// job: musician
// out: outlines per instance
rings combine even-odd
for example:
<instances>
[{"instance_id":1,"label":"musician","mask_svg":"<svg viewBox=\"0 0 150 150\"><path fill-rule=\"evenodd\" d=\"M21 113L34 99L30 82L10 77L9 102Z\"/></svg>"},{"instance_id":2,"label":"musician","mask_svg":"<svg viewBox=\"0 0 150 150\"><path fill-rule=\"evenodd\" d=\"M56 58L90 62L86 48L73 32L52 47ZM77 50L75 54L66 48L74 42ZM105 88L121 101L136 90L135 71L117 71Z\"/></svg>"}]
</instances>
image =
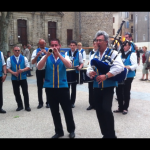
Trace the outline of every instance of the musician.
<instances>
[{"instance_id":1,"label":"musician","mask_svg":"<svg viewBox=\"0 0 150 150\"><path fill-rule=\"evenodd\" d=\"M77 48L77 43L75 41L71 41L70 44L70 48L72 50L70 50L64 54L70 57L69 58L72 60L72 67L75 67L76 69L76 77L78 82L74 83L68 83L69 88L69 90L71 85L71 105L72 103L71 107L73 108L75 107L74 103L75 105L76 93L76 86L79 81L79 69L80 71L83 66L83 61L81 53L80 54L76 48ZM70 93L70 90L69 91Z\"/></svg>"},{"instance_id":2,"label":"musician","mask_svg":"<svg viewBox=\"0 0 150 150\"><path fill-rule=\"evenodd\" d=\"M48 51L47 53L39 62L37 66L39 70L45 68L46 73L45 74L45 79L43 87L46 89L46 94L48 98L49 103L51 107L50 109L51 111L55 127L55 130L56 134L51 138L58 138L64 135L61 119L59 111L59 104L60 104L64 113L65 118L67 127L67 131L70 133L69 136L70 138L74 138L75 136L75 132L74 134L75 129L75 125L72 112L71 106L71 102L69 96L69 90L67 80L66 72L66 68L70 68L72 64L68 56L67 55L65 56L61 54L60 53L60 49L61 45L59 40L57 39L51 40L50 47L54 49L53 53L51 55Z\"/></svg>"},{"instance_id":3,"label":"musician","mask_svg":"<svg viewBox=\"0 0 150 150\"><path fill-rule=\"evenodd\" d=\"M135 75L135 70L137 67L137 58L136 53L131 50L131 44L132 43L124 41L126 42L122 43L124 44L124 52L117 57L121 57L125 67L129 70L127 75L127 79L124 82L124 84L120 84L119 83L118 88L116 88L118 95L117 93L118 101L118 110L115 110L112 112L116 113L120 113L120 112L125 115L126 114L128 113L128 110L130 98L130 94L131 86L133 79Z\"/></svg>"},{"instance_id":4,"label":"musician","mask_svg":"<svg viewBox=\"0 0 150 150\"><path fill-rule=\"evenodd\" d=\"M120 57L117 57L114 62L112 66L110 67L110 71L105 73L106 74L101 74L96 68L94 71L90 64L87 70L87 75L91 78L95 77L94 78L94 85L93 83L94 91L94 100L96 112L100 127L103 138L116 138L114 127L114 119L113 114L111 110L113 97L114 91L114 87L118 86L118 82L113 80L107 79L114 76L120 73L124 70L124 67L122 61ZM108 41L109 37L107 33L104 31L98 31L95 36L97 42L98 50L91 58L91 59L96 58L101 61L102 60L104 59L107 53L112 51L112 50L107 47L108 45ZM114 51L113 52L110 58L112 59L117 55L117 51ZM91 65L91 60L90 62Z\"/></svg>"},{"instance_id":5,"label":"musician","mask_svg":"<svg viewBox=\"0 0 150 150\"><path fill-rule=\"evenodd\" d=\"M93 82L88 82L89 94L89 102L90 106L86 109L88 110L95 109L94 103L94 99L93 96L94 98L93 91ZM93 50L89 53L89 62L91 60L91 56L92 58L93 56L97 50L98 49L96 39L94 39L93 42L93 48L94 46Z\"/></svg>"},{"instance_id":6,"label":"musician","mask_svg":"<svg viewBox=\"0 0 150 150\"><path fill-rule=\"evenodd\" d=\"M78 49L76 50L80 51L78 52L82 54L83 62L84 65L86 58L86 53L84 49L82 49L82 44L83 43L79 42L78 41L77 46Z\"/></svg>"},{"instance_id":7,"label":"musician","mask_svg":"<svg viewBox=\"0 0 150 150\"><path fill-rule=\"evenodd\" d=\"M13 87L13 90L18 107L16 110L17 111L19 111L23 109L23 105L22 100L20 93L20 89L19 87L21 86L24 98L24 103L26 112L27 111L31 111L29 104L29 103L28 86L26 78L26 70L27 72L30 68L28 61L28 59L20 53L20 48L18 46L14 46L13 51L14 55L13 55L7 59L7 71L12 74L11 78Z\"/></svg>"},{"instance_id":8,"label":"musician","mask_svg":"<svg viewBox=\"0 0 150 150\"><path fill-rule=\"evenodd\" d=\"M135 49L135 45L132 40L132 34L128 32L126 33L125 34L125 39L130 41L131 43L131 47L130 47L133 52L137 51Z\"/></svg>"},{"instance_id":9,"label":"musician","mask_svg":"<svg viewBox=\"0 0 150 150\"><path fill-rule=\"evenodd\" d=\"M31 63L33 64L37 64L41 58L45 55L48 50L48 48L44 46L46 46L46 43L44 39L40 39L38 43L38 47L39 46L36 50L33 51L31 59ZM42 92L43 86L45 75L45 69L40 70L36 69L37 86L38 90L38 96L39 106L38 104L37 109L39 109L43 107L43 103ZM50 107L47 100L46 101L46 108L49 108Z\"/></svg>"},{"instance_id":10,"label":"musician","mask_svg":"<svg viewBox=\"0 0 150 150\"><path fill-rule=\"evenodd\" d=\"M5 81L7 74L6 68L6 64L4 58L3 52L0 51L0 113L6 113L6 111L2 109L3 103L3 82Z\"/></svg>"}]
</instances>

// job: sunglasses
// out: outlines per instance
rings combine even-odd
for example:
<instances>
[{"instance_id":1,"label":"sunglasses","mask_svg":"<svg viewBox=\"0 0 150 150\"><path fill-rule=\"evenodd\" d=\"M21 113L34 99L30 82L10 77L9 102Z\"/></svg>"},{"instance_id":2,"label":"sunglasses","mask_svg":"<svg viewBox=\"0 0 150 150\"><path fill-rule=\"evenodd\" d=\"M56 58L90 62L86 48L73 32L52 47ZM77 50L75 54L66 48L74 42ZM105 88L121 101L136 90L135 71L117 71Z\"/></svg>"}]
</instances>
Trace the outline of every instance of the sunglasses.
<instances>
[{"instance_id":1,"label":"sunglasses","mask_svg":"<svg viewBox=\"0 0 150 150\"><path fill-rule=\"evenodd\" d=\"M19 51L18 52L21 50L14 50L15 52Z\"/></svg>"}]
</instances>

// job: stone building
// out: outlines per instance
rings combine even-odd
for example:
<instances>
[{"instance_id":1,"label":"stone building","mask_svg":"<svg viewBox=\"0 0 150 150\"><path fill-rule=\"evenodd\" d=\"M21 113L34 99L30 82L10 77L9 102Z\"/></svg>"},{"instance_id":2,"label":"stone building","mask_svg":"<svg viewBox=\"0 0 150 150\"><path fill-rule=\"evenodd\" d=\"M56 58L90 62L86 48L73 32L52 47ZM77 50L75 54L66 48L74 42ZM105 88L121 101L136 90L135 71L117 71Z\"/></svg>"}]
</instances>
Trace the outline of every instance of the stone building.
<instances>
[{"instance_id":1,"label":"stone building","mask_svg":"<svg viewBox=\"0 0 150 150\"><path fill-rule=\"evenodd\" d=\"M46 40L48 48L49 46L49 40L52 38L59 38L61 42L62 47L68 47L69 42L70 40L74 40L78 42L80 41L83 43L83 47L88 47L92 46L92 41L94 37L96 32L99 30L104 30L111 36L112 36L113 30L113 20L112 13L110 12L13 12L11 16L8 32L8 36L9 46L11 50L12 46L16 44L25 45L29 43L34 47L32 48L37 48L37 44L39 39L42 38Z\"/></svg>"}]
</instances>

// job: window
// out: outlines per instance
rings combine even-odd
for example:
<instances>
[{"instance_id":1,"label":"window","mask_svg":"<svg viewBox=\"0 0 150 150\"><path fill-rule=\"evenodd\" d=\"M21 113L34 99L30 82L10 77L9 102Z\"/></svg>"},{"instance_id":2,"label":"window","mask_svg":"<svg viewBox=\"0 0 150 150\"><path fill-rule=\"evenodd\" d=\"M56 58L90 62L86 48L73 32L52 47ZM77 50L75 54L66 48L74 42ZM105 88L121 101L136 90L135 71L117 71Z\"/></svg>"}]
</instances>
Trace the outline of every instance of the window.
<instances>
[{"instance_id":1,"label":"window","mask_svg":"<svg viewBox=\"0 0 150 150\"><path fill-rule=\"evenodd\" d=\"M115 17L113 17L113 23L115 23Z\"/></svg>"},{"instance_id":2,"label":"window","mask_svg":"<svg viewBox=\"0 0 150 150\"><path fill-rule=\"evenodd\" d=\"M133 26L131 26L131 33L133 33Z\"/></svg>"},{"instance_id":3,"label":"window","mask_svg":"<svg viewBox=\"0 0 150 150\"><path fill-rule=\"evenodd\" d=\"M129 12L125 12L125 18L129 18Z\"/></svg>"},{"instance_id":4,"label":"window","mask_svg":"<svg viewBox=\"0 0 150 150\"><path fill-rule=\"evenodd\" d=\"M67 29L67 45L69 45L71 40L74 38L72 38L73 36L73 30L71 29Z\"/></svg>"},{"instance_id":5,"label":"window","mask_svg":"<svg viewBox=\"0 0 150 150\"><path fill-rule=\"evenodd\" d=\"M115 29L113 29L113 35L115 35Z\"/></svg>"},{"instance_id":6,"label":"window","mask_svg":"<svg viewBox=\"0 0 150 150\"><path fill-rule=\"evenodd\" d=\"M125 24L125 28L129 28L129 21L126 21Z\"/></svg>"},{"instance_id":7,"label":"window","mask_svg":"<svg viewBox=\"0 0 150 150\"><path fill-rule=\"evenodd\" d=\"M133 14L131 14L131 20L133 20Z\"/></svg>"}]
</instances>

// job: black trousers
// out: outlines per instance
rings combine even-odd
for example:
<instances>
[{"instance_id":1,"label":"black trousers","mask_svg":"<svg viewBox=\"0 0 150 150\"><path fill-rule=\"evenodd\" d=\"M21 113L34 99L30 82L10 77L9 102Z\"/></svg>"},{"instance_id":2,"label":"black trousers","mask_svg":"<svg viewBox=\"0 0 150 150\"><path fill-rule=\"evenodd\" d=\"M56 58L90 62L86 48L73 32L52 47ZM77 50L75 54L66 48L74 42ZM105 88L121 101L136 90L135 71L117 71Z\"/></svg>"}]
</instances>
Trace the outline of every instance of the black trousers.
<instances>
[{"instance_id":1,"label":"black trousers","mask_svg":"<svg viewBox=\"0 0 150 150\"><path fill-rule=\"evenodd\" d=\"M14 80L12 80L13 90L15 97L18 107L23 107L22 99L20 93L20 86L21 86L24 98L24 102L25 108L29 107L29 102L28 87L27 80L25 79L23 80L18 80L20 81Z\"/></svg>"},{"instance_id":2,"label":"black trousers","mask_svg":"<svg viewBox=\"0 0 150 150\"><path fill-rule=\"evenodd\" d=\"M100 127L102 135L105 137L103 138L115 138L114 121L114 117L111 109L112 105L114 91L114 87L110 87L106 88L103 88L102 90L99 88L94 88L94 99L96 112Z\"/></svg>"},{"instance_id":3,"label":"black trousers","mask_svg":"<svg viewBox=\"0 0 150 150\"><path fill-rule=\"evenodd\" d=\"M88 82L89 92L89 102L90 106L91 106L95 107L94 102L94 96L93 91L94 93L93 86L93 82Z\"/></svg>"},{"instance_id":4,"label":"black trousers","mask_svg":"<svg viewBox=\"0 0 150 150\"><path fill-rule=\"evenodd\" d=\"M118 85L118 87L116 89L116 93L119 93L117 94L118 100L118 107L120 111L127 110L128 110L130 98L130 94L131 86L133 79L134 78L127 78L124 83L123 85Z\"/></svg>"},{"instance_id":5,"label":"black trousers","mask_svg":"<svg viewBox=\"0 0 150 150\"><path fill-rule=\"evenodd\" d=\"M43 105L43 99L42 95L44 95L42 93L43 85L45 77L45 69L43 70L36 70L37 86L38 90L38 98L39 104ZM46 99L46 104L48 104L47 97Z\"/></svg>"},{"instance_id":6,"label":"black trousers","mask_svg":"<svg viewBox=\"0 0 150 150\"><path fill-rule=\"evenodd\" d=\"M3 104L3 88L2 77L0 77L0 110L2 108Z\"/></svg>"},{"instance_id":7,"label":"black trousers","mask_svg":"<svg viewBox=\"0 0 150 150\"><path fill-rule=\"evenodd\" d=\"M62 125L61 121L61 117L59 111L59 104L60 104L64 113L66 123L67 127L67 131L70 133L75 131L75 125L74 121L73 116L71 105L71 103L69 97L69 88L46 88L46 93L48 100L49 103L51 108L50 108L53 119L53 120L55 127L55 132L58 134L64 134Z\"/></svg>"},{"instance_id":8,"label":"black trousers","mask_svg":"<svg viewBox=\"0 0 150 150\"><path fill-rule=\"evenodd\" d=\"M71 104L75 104L76 96L76 87L79 82L79 75L77 72L76 75L77 83L68 83L68 85L69 89L70 89L71 86L71 93L70 95L70 90L69 91L70 99L71 100Z\"/></svg>"}]
</instances>

